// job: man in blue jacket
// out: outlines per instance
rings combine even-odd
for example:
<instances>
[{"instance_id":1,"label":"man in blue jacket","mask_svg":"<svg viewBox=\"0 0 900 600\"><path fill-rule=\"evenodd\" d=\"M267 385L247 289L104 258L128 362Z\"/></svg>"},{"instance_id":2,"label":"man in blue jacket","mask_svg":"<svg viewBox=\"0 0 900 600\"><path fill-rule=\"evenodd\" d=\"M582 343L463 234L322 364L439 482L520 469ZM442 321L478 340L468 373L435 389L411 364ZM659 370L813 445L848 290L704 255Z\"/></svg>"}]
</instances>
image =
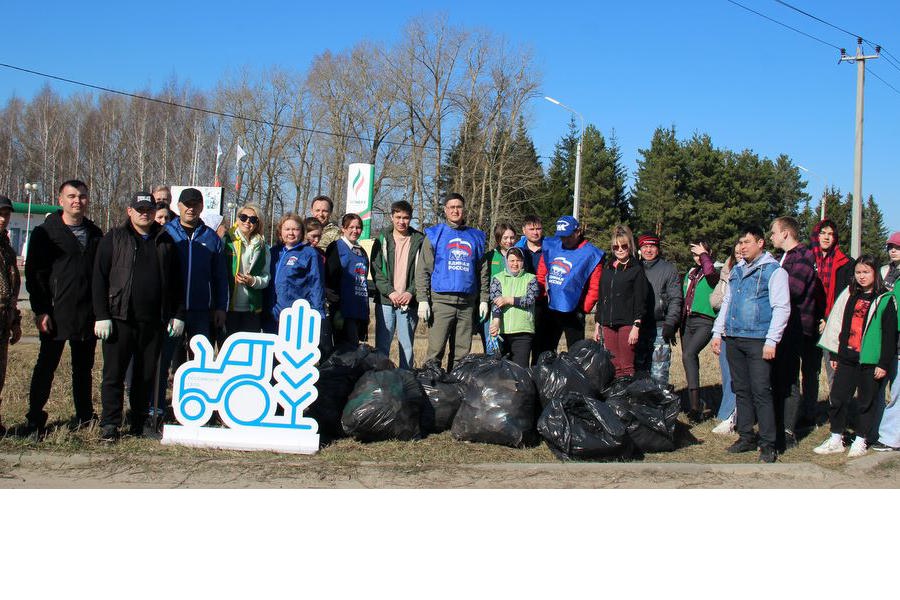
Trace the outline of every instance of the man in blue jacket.
<instances>
[{"instance_id":1,"label":"man in blue jacket","mask_svg":"<svg viewBox=\"0 0 900 600\"><path fill-rule=\"evenodd\" d=\"M184 336L174 339L174 344L168 340L164 344L160 368L160 396L165 393L168 372L175 350L196 335L211 337L211 312L213 325L218 329L225 326L229 295L227 259L224 254L224 244L215 231L204 224L200 217L204 205L202 193L194 188L185 188L178 197L179 218L166 224L166 230L174 241L179 256L184 285L184 299L185 315ZM175 360L175 368L180 365L181 360Z\"/></svg>"},{"instance_id":2,"label":"man in blue jacket","mask_svg":"<svg viewBox=\"0 0 900 600\"><path fill-rule=\"evenodd\" d=\"M776 425L771 378L772 362L791 313L788 274L770 254L764 251L765 235L761 228L752 225L743 228L739 241L742 259L732 270L719 313L713 327L712 350L716 355L720 354L722 337L727 337L726 352L736 399L738 441L728 448L729 453L750 452L760 448L759 461L770 463L776 461ZM758 443L753 431L754 421L758 422Z\"/></svg>"}]
</instances>

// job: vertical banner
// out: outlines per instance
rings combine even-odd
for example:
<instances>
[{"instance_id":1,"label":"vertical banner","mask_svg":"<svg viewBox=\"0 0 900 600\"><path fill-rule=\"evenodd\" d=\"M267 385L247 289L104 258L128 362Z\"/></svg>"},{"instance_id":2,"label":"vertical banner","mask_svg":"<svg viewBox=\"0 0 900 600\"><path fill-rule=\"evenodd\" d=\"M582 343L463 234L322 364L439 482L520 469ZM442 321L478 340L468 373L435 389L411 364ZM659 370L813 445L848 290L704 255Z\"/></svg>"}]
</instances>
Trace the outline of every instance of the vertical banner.
<instances>
[{"instance_id":1,"label":"vertical banner","mask_svg":"<svg viewBox=\"0 0 900 600\"><path fill-rule=\"evenodd\" d=\"M359 214L363 223L363 230L359 240L369 239L370 235L373 194L374 164L354 163L349 166L346 212Z\"/></svg>"}]
</instances>

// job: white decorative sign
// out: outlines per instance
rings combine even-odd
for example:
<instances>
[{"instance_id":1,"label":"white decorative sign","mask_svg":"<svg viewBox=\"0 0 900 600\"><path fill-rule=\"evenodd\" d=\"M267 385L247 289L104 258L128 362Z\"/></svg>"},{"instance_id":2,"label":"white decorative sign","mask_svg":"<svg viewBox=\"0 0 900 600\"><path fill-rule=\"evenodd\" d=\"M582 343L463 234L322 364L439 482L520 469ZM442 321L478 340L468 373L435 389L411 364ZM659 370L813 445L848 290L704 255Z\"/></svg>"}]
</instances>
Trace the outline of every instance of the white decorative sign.
<instances>
[{"instance_id":1,"label":"white decorative sign","mask_svg":"<svg viewBox=\"0 0 900 600\"><path fill-rule=\"evenodd\" d=\"M170 208L177 214L179 214L178 198L183 190L192 187L200 191L204 200L204 207L201 213L201 218L206 225L214 229L220 224L223 219L223 205L224 187L192 186L171 186L172 201Z\"/></svg>"},{"instance_id":2,"label":"white decorative sign","mask_svg":"<svg viewBox=\"0 0 900 600\"><path fill-rule=\"evenodd\" d=\"M313 454L319 447L318 423L302 413L317 397L316 383L318 379L319 344L321 317L305 300L299 299L281 313L278 334L252 333L237 333L226 339L217 356L206 337L199 335L189 340L195 358L181 365L175 373L172 402L175 415L180 425L164 425L162 443L244 450L268 450L278 452ZM215 412L226 427L205 427Z\"/></svg>"}]
</instances>

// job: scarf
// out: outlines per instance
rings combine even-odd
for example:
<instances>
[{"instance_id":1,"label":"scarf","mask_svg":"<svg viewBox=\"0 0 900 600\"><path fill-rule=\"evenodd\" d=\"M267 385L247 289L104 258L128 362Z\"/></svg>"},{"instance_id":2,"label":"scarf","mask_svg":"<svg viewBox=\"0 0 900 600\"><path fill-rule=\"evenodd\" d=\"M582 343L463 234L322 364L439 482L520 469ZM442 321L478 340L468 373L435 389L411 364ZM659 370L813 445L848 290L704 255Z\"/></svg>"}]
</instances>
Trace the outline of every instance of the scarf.
<instances>
[{"instance_id":1,"label":"scarf","mask_svg":"<svg viewBox=\"0 0 900 600\"><path fill-rule=\"evenodd\" d=\"M819 245L819 231L826 221L822 221L816 225L810 238L810 246L815 256L817 274L824 287L826 296L825 317L829 315L834 304L836 296L836 272L851 260L840 249L836 231L834 245L828 251L823 251Z\"/></svg>"}]
</instances>

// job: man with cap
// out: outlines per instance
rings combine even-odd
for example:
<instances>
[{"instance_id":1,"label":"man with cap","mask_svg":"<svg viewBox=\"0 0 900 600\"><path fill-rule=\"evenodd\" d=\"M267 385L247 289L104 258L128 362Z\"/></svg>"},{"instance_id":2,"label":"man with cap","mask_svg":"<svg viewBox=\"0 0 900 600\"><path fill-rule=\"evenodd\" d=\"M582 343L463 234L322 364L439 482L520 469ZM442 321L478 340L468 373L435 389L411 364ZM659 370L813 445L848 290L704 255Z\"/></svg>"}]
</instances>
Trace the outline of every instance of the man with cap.
<instances>
[{"instance_id":1,"label":"man with cap","mask_svg":"<svg viewBox=\"0 0 900 600\"><path fill-rule=\"evenodd\" d=\"M640 330L640 336L635 351L635 371L640 372L648 372L654 381L664 386L668 385L671 360L671 346L676 345L676 336L682 308L683 298L682 283L674 264L660 257L660 239L657 235L645 234L638 237L638 245L645 274L650 284L648 303L645 320Z\"/></svg>"},{"instance_id":2,"label":"man with cap","mask_svg":"<svg viewBox=\"0 0 900 600\"><path fill-rule=\"evenodd\" d=\"M91 287L94 259L103 232L85 216L90 202L87 185L79 180L68 180L60 185L58 201L62 209L50 215L30 233L25 268L25 282L40 339L40 348L31 380L26 434L39 436L43 433L48 416L44 409L50 394L55 372L67 341L70 345L72 373L72 393L75 406L75 425L88 425L95 417L92 405L92 374L96 344Z\"/></svg>"},{"instance_id":3,"label":"man with cap","mask_svg":"<svg viewBox=\"0 0 900 600\"><path fill-rule=\"evenodd\" d=\"M555 236L544 238L537 274L538 283L547 299L548 306L542 327L542 334L537 341L539 352L556 349L564 333L568 347L585 338L585 314L591 312L598 299L604 253L584 238L582 228L574 216L562 216L555 223Z\"/></svg>"},{"instance_id":4,"label":"man with cap","mask_svg":"<svg viewBox=\"0 0 900 600\"><path fill-rule=\"evenodd\" d=\"M101 439L109 442L118 439L122 416L125 377L129 364L133 359L133 370L130 400L131 404L130 433L140 437L145 431L146 405L155 379L163 336L179 337L184 329L184 296L178 254L173 239L155 219L156 203L148 191L135 194L127 210L128 219L122 225L113 229L102 239L98 248L93 276L93 302L96 319L95 333L103 342L103 376L101 390ZM155 433L155 423L151 423L150 432Z\"/></svg>"},{"instance_id":5,"label":"man with cap","mask_svg":"<svg viewBox=\"0 0 900 600\"><path fill-rule=\"evenodd\" d=\"M185 353L176 351L197 334L211 339L211 312L213 325L217 330L225 326L229 296L228 277L229 269L224 252L224 243L214 230L204 224L200 216L204 205L202 193L195 188L186 188L179 194L178 205L179 218L169 222L165 227L177 247L184 292L185 321L183 337L177 337L171 342L167 340L164 344L160 366L159 395L165 394L169 366L173 361L173 353L177 355L173 369L178 367Z\"/></svg>"},{"instance_id":6,"label":"man with cap","mask_svg":"<svg viewBox=\"0 0 900 600\"><path fill-rule=\"evenodd\" d=\"M8 346L17 343L21 336L21 315L17 305L18 296L21 282L17 264L17 256L10 243L7 227L13 208L12 203L8 197L0 195L0 395L3 390L7 368ZM0 436L4 435L6 430L0 417Z\"/></svg>"},{"instance_id":7,"label":"man with cap","mask_svg":"<svg viewBox=\"0 0 900 600\"><path fill-rule=\"evenodd\" d=\"M456 341L448 353L447 371L451 370L454 362L471 352L475 308L478 307L478 315L482 320L488 317L490 266L485 259L486 236L484 232L467 226L465 220L465 199L461 194L451 193L444 202L445 222L427 228L416 267L415 278L419 320L430 324L427 349L425 360L441 363L448 341Z\"/></svg>"}]
</instances>

